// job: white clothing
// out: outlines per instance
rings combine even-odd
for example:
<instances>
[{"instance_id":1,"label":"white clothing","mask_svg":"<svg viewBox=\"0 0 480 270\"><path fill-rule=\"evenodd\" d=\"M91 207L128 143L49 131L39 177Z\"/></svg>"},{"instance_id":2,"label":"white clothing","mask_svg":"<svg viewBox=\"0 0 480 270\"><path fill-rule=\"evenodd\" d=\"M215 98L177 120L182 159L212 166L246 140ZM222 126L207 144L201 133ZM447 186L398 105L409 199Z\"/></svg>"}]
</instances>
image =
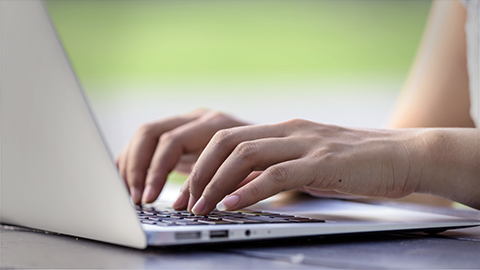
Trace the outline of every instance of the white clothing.
<instances>
[{"instance_id":1,"label":"white clothing","mask_svg":"<svg viewBox=\"0 0 480 270\"><path fill-rule=\"evenodd\" d=\"M480 0L463 0L462 2L466 8L468 13L465 28L467 39L467 58L469 78L470 96L471 107L470 112L471 116L474 121L477 128L480 127L480 92L479 79L480 75L479 64L480 57L479 53L480 49L480 42L479 44L480 36L479 32L480 26L479 16L480 14Z\"/></svg>"}]
</instances>

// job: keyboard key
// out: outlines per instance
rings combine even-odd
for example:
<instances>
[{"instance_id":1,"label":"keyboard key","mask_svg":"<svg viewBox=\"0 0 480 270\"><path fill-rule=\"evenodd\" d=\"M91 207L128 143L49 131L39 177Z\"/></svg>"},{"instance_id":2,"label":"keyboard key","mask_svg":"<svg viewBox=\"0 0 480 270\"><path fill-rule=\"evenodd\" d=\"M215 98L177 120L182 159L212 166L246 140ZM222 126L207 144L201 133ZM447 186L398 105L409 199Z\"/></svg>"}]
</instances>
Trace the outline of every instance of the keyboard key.
<instances>
[{"instance_id":1,"label":"keyboard key","mask_svg":"<svg viewBox=\"0 0 480 270\"><path fill-rule=\"evenodd\" d=\"M154 225L158 222L157 221L147 220L141 220L141 223Z\"/></svg>"},{"instance_id":2,"label":"keyboard key","mask_svg":"<svg viewBox=\"0 0 480 270\"><path fill-rule=\"evenodd\" d=\"M177 211L170 208L150 207L143 207L135 206L137 213L142 223L161 226L176 226L199 225L237 224L287 223L307 223L314 222L321 223L326 221L278 213L271 213L258 211L246 210L233 212L225 211L214 211L208 215L202 216L197 216L187 211Z\"/></svg>"},{"instance_id":3,"label":"keyboard key","mask_svg":"<svg viewBox=\"0 0 480 270\"><path fill-rule=\"evenodd\" d=\"M158 222L154 225L165 227L163 226L176 226L176 224L172 223Z\"/></svg>"}]
</instances>

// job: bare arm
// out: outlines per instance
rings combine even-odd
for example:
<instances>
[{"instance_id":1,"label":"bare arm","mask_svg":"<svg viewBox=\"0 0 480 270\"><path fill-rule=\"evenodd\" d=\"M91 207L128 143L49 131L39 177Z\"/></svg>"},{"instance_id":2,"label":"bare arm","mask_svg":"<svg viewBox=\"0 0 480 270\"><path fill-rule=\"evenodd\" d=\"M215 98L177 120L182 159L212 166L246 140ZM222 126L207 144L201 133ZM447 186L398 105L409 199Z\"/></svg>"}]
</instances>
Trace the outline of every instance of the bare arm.
<instances>
[{"instance_id":1,"label":"bare arm","mask_svg":"<svg viewBox=\"0 0 480 270\"><path fill-rule=\"evenodd\" d=\"M462 203L480 209L480 130L471 129L474 125L469 113L470 103L466 54L466 38L464 30L466 11L458 1L434 1L421 46L388 127L402 129L387 131L368 131L356 129L346 130L310 123L300 128L293 122L279 124L290 131L286 136L294 141L296 130L312 131L310 136L304 134L301 139L315 138L320 141L317 148L313 142L297 159L288 156L292 151L281 152L280 148L275 148L275 161L269 160L267 148L263 146L266 138L279 136L275 131L279 126L263 126L266 136L252 137L245 134L253 134L253 126L222 133L228 139L212 140L189 178L190 186L186 185L180 198L191 192L188 208L196 213L206 213L253 169L266 169L264 173L233 192L223 200L221 206L231 210L243 207L281 191L304 186L321 190L333 190L341 193L392 198L399 198L415 192L435 195ZM240 172L237 180L229 165L242 163L257 164ZM213 158L219 164L217 169L207 168L205 164L211 164ZM185 200L174 205L179 208L187 207ZM229 168L228 177L222 177L225 168ZM243 137L238 141L231 142L230 137ZM431 127L426 129L406 129L404 128ZM226 178L234 182L227 185ZM319 151L311 156L312 149ZM444 127L468 127L452 129ZM384 164L386 160L391 160L391 164ZM303 176L300 172L311 172ZM285 154L284 161L280 158Z\"/></svg>"},{"instance_id":2,"label":"bare arm","mask_svg":"<svg viewBox=\"0 0 480 270\"><path fill-rule=\"evenodd\" d=\"M417 152L415 158L422 170L419 184L415 192L430 194L438 196L470 206L475 208L480 209L480 130L471 128L437 128L432 129L424 129L423 133L419 136L423 141L421 150Z\"/></svg>"},{"instance_id":3,"label":"bare arm","mask_svg":"<svg viewBox=\"0 0 480 270\"><path fill-rule=\"evenodd\" d=\"M457 1L437 1L433 2L432 8L422 42L401 95L388 126L390 128L433 127L473 127L474 125L469 113L470 107L468 76L466 54L466 38L464 28L466 20L466 9Z\"/></svg>"},{"instance_id":4,"label":"bare arm","mask_svg":"<svg viewBox=\"0 0 480 270\"><path fill-rule=\"evenodd\" d=\"M432 7L421 45L418 50L416 57L393 114L388 124L388 128L435 127L473 127L474 125L469 113L470 106L466 57L466 40L464 28L466 17L466 9L457 1L434 1ZM447 200L424 194L413 194L403 199L405 201L427 203L447 206L452 203Z\"/></svg>"},{"instance_id":5,"label":"bare arm","mask_svg":"<svg viewBox=\"0 0 480 270\"><path fill-rule=\"evenodd\" d=\"M388 124L389 128L447 127L473 127L474 124L470 116L470 106L466 51L466 38L464 28L466 20L466 9L457 1L437 1L433 2L429 18L422 41L391 120ZM451 205L451 201L438 197L440 196L458 201L456 196L450 196L435 188L429 189L420 188L417 192L428 193L424 194L414 193L401 200L448 206ZM467 164L472 156L468 155L468 149L444 155L436 162L454 164L459 168L464 168L462 164ZM478 140L474 136L468 141L459 142L462 132L457 130L456 136L449 137L450 142L445 142L447 146L460 143L459 150L463 144L474 149L478 149ZM429 141L433 135L428 135L428 139L424 137L425 143L437 144L428 146L431 151L440 151L446 147ZM452 170L449 172L455 172L457 178L462 177L462 172ZM470 181L477 181L477 191L479 179L470 179ZM439 176L445 180L446 176L443 174ZM468 186L475 182L461 184ZM465 179L459 179L457 185ZM461 164L457 164L459 160L463 160ZM455 179L455 174L449 176ZM436 167L432 162L430 166ZM438 196L432 196L427 194L434 194ZM468 156L467 160L461 159ZM436 152L430 155L438 155ZM477 153L469 153L474 156ZM449 190L455 190L451 186ZM477 163L480 162L476 156Z\"/></svg>"},{"instance_id":6,"label":"bare arm","mask_svg":"<svg viewBox=\"0 0 480 270\"><path fill-rule=\"evenodd\" d=\"M457 201L480 209L480 130L471 128L443 128L448 127L472 127L473 123L469 115L469 99L463 26L465 22L465 12L459 3L450 1L438 1L434 5L424 40L401 98L389 127L402 129L388 129L380 130L338 127L301 120L294 120L272 125L250 126L218 114L189 115L176 119L174 127L164 130L165 120L155 123L145 132L141 132L132 141L118 160L120 169L130 187L142 189L146 183L147 188L143 195L144 203L155 199L162 187L167 173L175 167L182 154L202 152L174 205L176 209L188 209L197 214L207 214L218 204L219 209L235 210L252 204L279 192L303 187L352 195L393 198L400 198L416 192L432 194ZM144 161L138 156L146 156L143 148L151 150ZM406 127L443 127L439 128L408 129ZM140 203L141 190L134 201ZM204 136L198 136L198 130L203 130ZM177 153L173 159L170 153ZM136 177L138 170L142 177Z\"/></svg>"},{"instance_id":7,"label":"bare arm","mask_svg":"<svg viewBox=\"0 0 480 270\"><path fill-rule=\"evenodd\" d=\"M282 191L304 187L361 196L391 198L401 198L415 192L432 194L457 201L480 209L480 130L471 128L370 129L347 128L310 122L303 120L293 120L272 125L248 126L226 129L216 133L201 155L174 205L176 209L187 209L198 215L204 215L216 208L223 210L235 210L243 208ZM246 184L244 179L254 171L264 171Z\"/></svg>"}]
</instances>

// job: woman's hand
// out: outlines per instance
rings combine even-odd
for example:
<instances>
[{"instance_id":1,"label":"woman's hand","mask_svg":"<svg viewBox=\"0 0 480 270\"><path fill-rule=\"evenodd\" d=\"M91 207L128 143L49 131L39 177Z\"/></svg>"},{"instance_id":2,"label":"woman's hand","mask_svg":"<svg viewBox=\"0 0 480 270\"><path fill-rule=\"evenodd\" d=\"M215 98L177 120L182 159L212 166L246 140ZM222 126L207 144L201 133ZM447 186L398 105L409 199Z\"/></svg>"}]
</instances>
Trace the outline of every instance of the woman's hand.
<instances>
[{"instance_id":1,"label":"woman's hand","mask_svg":"<svg viewBox=\"0 0 480 270\"><path fill-rule=\"evenodd\" d=\"M145 124L138 129L129 143L116 160L116 164L128 187L134 204L153 202L159 195L166 181L168 174L175 169L186 174L190 172L198 157L213 136L218 130L245 125L247 124L230 116L217 112L209 111L205 109L198 109L185 115L161 120Z\"/></svg>"},{"instance_id":2,"label":"woman's hand","mask_svg":"<svg viewBox=\"0 0 480 270\"><path fill-rule=\"evenodd\" d=\"M174 205L176 209L187 209L198 215L206 214L213 210L219 201L223 201L216 207L220 209L235 210L248 206L282 191L304 187L311 189L326 191L334 191L345 194L393 198L399 198L410 194L417 190L422 172L417 164L419 160L413 159L410 153L414 151L419 153L418 130L391 130L353 129L315 123L303 120L292 120L280 124L239 127L218 131L203 152L189 177L183 187L180 195Z\"/></svg>"}]
</instances>

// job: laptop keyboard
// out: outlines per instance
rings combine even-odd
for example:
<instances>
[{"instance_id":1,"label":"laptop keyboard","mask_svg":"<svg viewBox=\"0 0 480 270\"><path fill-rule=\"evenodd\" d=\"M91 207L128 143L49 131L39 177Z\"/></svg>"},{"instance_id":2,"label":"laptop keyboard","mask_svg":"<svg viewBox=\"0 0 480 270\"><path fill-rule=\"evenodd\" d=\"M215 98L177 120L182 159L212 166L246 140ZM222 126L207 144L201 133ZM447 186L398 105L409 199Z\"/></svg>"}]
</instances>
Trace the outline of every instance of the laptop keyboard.
<instances>
[{"instance_id":1,"label":"laptop keyboard","mask_svg":"<svg viewBox=\"0 0 480 270\"><path fill-rule=\"evenodd\" d=\"M324 220L314 219L304 217L275 213L245 210L237 211L213 211L208 215L202 216L198 216L188 212L189 211L177 211L171 208L163 207L162 208L154 207L136 206L137 215L139 216L141 223L160 226L176 226L199 225L214 225L237 224L261 224L284 223L313 223L311 222L321 223L325 222Z\"/></svg>"}]
</instances>

